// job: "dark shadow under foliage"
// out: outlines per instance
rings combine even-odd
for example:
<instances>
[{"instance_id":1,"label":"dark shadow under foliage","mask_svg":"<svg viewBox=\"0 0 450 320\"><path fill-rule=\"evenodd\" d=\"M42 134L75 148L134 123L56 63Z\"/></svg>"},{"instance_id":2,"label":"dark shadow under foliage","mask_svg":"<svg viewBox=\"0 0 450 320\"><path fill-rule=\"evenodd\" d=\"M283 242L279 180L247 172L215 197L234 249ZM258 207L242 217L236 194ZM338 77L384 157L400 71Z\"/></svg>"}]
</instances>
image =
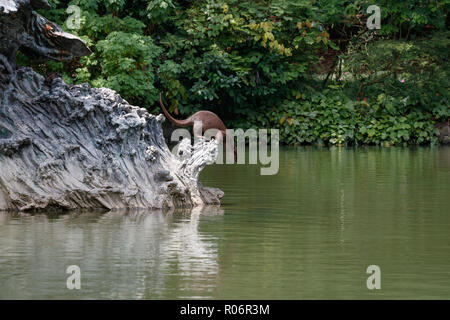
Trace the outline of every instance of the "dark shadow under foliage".
<instances>
[{"instance_id":1,"label":"dark shadow under foliage","mask_svg":"<svg viewBox=\"0 0 450 320\"><path fill-rule=\"evenodd\" d=\"M90 56L63 63L38 63L21 58L23 64L31 64L43 74L59 72L68 83L88 82L95 87L108 87L115 90L131 103L159 113L157 102L160 91L164 91L171 110L181 118L201 109L212 110L221 116L229 127L280 128L282 142L288 144L346 145L373 144L381 145L428 144L438 143L437 123L447 123L449 118L448 95L448 1L386 0L343 1L339 0L318 1L300 0L253 1L221 0L182 1L168 0L75 0L71 1L55 0L45 16L63 25L70 15L65 11L71 4L81 7L81 24L79 30L69 30L84 39L94 53ZM369 30L366 25L367 17L366 8L375 3L381 8L381 30Z\"/></svg>"}]
</instances>

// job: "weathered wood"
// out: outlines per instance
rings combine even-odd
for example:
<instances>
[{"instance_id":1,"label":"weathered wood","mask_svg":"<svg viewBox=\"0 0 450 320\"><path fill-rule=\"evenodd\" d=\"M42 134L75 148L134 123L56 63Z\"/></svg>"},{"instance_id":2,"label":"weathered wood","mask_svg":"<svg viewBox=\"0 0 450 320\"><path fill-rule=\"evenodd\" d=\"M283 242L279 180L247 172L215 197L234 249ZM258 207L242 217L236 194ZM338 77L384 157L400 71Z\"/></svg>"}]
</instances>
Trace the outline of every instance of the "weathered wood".
<instances>
[{"instance_id":1,"label":"weathered wood","mask_svg":"<svg viewBox=\"0 0 450 320\"><path fill-rule=\"evenodd\" d=\"M104 88L92 88L88 85L67 85L59 77L46 84L43 77L29 68L17 67L14 60L15 52L24 45L47 58L54 58L56 48L42 40L41 29L28 29L24 26L38 19L39 15L33 11L29 1L10 1L0 0L0 8L0 56L0 210L81 209L101 208L106 209L133 208L191 207L218 203L224 192L217 189L203 187L198 180L198 174L205 165L213 163L217 156L217 145L215 141L199 141L192 147L189 140L183 141L184 157L178 157L170 152L163 138L161 123L165 119L163 115L155 116L148 113L145 109L131 105L112 90ZM82 41L71 36L65 43L72 43L67 49L67 57L88 54ZM24 24L18 27L18 21ZM14 11L15 17L9 14Z\"/></svg>"}]
</instances>

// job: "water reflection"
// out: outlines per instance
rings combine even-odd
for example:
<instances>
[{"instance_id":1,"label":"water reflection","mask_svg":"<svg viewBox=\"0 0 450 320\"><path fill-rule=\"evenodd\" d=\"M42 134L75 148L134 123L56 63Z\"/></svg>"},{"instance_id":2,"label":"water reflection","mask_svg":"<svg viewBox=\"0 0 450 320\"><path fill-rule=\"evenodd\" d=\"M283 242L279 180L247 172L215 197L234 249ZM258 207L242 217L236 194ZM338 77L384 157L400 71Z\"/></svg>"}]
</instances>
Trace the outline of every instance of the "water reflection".
<instances>
[{"instance_id":1,"label":"water reflection","mask_svg":"<svg viewBox=\"0 0 450 320\"><path fill-rule=\"evenodd\" d=\"M199 231L199 220L223 216L223 210L217 207L204 207L190 211L180 210L169 212L154 211L150 212L123 212L70 214L57 216L13 214L4 213L0 214L0 232L2 239L0 250L0 298L163 298L169 293L166 288L171 287L174 292L180 292L182 297L208 297L208 293L213 289L218 271L218 255L215 237ZM80 266L82 275L82 290L78 292L65 289L66 267L73 264Z\"/></svg>"},{"instance_id":2,"label":"water reflection","mask_svg":"<svg viewBox=\"0 0 450 320\"><path fill-rule=\"evenodd\" d=\"M248 299L367 299L376 298L389 299L450 298L450 214L450 148L333 148L329 149L289 148L280 151L280 172L274 176L260 176L258 166L211 166L202 171L203 184L221 188L226 193L222 208L212 207L194 211L85 213L64 215L26 215L0 214L0 298L124 298L167 299L186 298ZM82 290L66 290L66 267L73 264L79 265L82 272ZM379 265L382 273L382 289L375 292L366 289L367 267L372 264Z\"/></svg>"}]
</instances>

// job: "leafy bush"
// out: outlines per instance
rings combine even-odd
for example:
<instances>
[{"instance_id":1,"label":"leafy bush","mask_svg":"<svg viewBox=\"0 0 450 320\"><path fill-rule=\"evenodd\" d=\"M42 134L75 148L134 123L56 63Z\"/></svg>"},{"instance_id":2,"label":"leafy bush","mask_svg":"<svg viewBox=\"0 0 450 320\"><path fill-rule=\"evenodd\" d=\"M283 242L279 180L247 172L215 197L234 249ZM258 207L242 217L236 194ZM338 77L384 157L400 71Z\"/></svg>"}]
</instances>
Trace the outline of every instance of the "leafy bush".
<instances>
[{"instance_id":1,"label":"leafy bush","mask_svg":"<svg viewBox=\"0 0 450 320\"><path fill-rule=\"evenodd\" d=\"M93 51L91 56L67 62L33 62L20 55L20 63L31 65L44 74L54 71L61 73L66 81L71 83L88 82L94 86L107 86L117 91L131 103L159 112L157 101L160 91L164 92L170 109L184 117L200 109L208 109L217 113L230 127L280 127L282 142L289 144L306 143L331 144L400 144L435 143L434 122L449 119L448 97L448 13L449 1L389 0L325 1L293 0L250 1L234 0L51 0L52 9L42 13L62 26L68 15L65 10L70 4L78 5L82 10L80 30L69 30L83 38ZM371 3L381 7L382 30L371 31L366 28L366 9Z\"/></svg>"},{"instance_id":2,"label":"leafy bush","mask_svg":"<svg viewBox=\"0 0 450 320\"><path fill-rule=\"evenodd\" d=\"M274 108L270 112L253 114L249 120L256 127L280 128L280 140L285 143L294 145L298 144L333 145L366 145L370 144L386 146L410 144L437 144L437 131L434 126L433 115L415 110L414 106L409 103L407 99L400 100L380 94L374 102L363 101L359 102L348 98L341 89L326 89L319 93L306 93L296 100L285 100L280 107Z\"/></svg>"}]
</instances>

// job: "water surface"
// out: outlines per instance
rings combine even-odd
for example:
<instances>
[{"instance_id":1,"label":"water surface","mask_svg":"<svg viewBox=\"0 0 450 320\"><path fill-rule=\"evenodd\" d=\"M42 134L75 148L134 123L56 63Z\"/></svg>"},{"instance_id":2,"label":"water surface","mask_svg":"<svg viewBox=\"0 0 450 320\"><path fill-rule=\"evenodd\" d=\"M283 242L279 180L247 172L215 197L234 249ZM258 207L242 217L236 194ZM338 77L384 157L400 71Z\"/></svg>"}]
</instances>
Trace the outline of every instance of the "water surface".
<instances>
[{"instance_id":1,"label":"water surface","mask_svg":"<svg viewBox=\"0 0 450 320\"><path fill-rule=\"evenodd\" d=\"M280 151L280 170L277 176L259 176L259 166L243 165L217 165L206 168L202 174L203 184L222 188L226 194L222 207L170 212L127 212L29 215L0 213L0 298L30 299L142 299L216 298L221 299L322 299L450 298L450 148L370 148L344 149L285 148ZM77 264L81 270L81 290L67 290L66 285L66 267ZM368 290L366 269L369 265L378 265L381 269L381 290Z\"/></svg>"}]
</instances>

